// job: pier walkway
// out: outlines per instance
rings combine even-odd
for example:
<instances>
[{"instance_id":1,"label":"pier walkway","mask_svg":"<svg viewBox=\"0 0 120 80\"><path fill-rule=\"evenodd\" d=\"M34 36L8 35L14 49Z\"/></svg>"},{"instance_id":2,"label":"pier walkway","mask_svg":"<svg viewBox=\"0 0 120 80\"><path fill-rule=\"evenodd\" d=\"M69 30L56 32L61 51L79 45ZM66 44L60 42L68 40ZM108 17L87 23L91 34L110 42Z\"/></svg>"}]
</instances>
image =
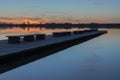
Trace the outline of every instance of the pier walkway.
<instances>
[{"instance_id":1,"label":"pier walkway","mask_svg":"<svg viewBox=\"0 0 120 80\"><path fill-rule=\"evenodd\" d=\"M66 41L73 40L73 39L82 38L95 35L98 34L104 34L104 31L95 31L93 32L88 32L81 34L73 34L68 36L58 37L54 37L51 35L47 35L45 40L40 40L29 42L23 42L19 44L8 44L7 40L1 40L0 43L0 58L7 55L13 54L19 52L21 52L33 49L38 48L49 45L59 43Z\"/></svg>"}]
</instances>

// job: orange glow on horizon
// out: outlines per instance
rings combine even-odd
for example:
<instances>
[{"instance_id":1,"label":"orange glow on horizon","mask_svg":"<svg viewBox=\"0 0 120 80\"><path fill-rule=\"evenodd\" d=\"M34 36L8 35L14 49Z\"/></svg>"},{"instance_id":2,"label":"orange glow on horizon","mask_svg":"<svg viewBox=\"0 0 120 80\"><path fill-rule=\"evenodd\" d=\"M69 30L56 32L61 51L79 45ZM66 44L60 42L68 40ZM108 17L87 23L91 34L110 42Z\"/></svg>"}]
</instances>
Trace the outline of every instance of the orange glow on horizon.
<instances>
[{"instance_id":1,"label":"orange glow on horizon","mask_svg":"<svg viewBox=\"0 0 120 80\"><path fill-rule=\"evenodd\" d=\"M1 23L4 22L9 23L22 24L22 23L29 24L33 24L48 23L94 23L92 22L97 23L120 23L120 19L115 19L109 18L111 19L102 17L92 18L77 18L79 17L75 18L71 19L73 18L68 19L66 18L60 19L62 18L58 19L60 18L53 18L55 19L49 18L41 18L27 17L16 17L12 18L0 17L0 21Z\"/></svg>"}]
</instances>

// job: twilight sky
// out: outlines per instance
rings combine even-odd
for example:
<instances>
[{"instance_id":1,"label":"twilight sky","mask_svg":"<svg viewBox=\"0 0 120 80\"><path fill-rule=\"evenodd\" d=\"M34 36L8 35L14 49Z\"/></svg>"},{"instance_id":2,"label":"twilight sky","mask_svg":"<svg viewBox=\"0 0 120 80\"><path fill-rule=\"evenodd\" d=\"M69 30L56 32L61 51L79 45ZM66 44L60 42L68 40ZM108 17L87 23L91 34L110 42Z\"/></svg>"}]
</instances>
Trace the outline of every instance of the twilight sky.
<instances>
[{"instance_id":1,"label":"twilight sky","mask_svg":"<svg viewBox=\"0 0 120 80\"><path fill-rule=\"evenodd\" d=\"M89 23L93 22L106 23L120 23L120 0L0 0L0 22L20 23L27 22L25 21L30 21L30 23L38 23L55 22L60 23L64 22L81 23Z\"/></svg>"}]
</instances>

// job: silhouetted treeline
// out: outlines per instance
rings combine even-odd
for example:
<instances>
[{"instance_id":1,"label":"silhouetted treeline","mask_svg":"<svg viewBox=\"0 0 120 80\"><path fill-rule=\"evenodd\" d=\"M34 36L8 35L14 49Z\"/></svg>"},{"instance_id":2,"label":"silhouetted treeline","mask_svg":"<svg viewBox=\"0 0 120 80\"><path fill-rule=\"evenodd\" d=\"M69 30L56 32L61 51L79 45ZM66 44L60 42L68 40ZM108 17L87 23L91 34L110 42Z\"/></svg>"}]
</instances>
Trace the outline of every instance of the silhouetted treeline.
<instances>
[{"instance_id":1,"label":"silhouetted treeline","mask_svg":"<svg viewBox=\"0 0 120 80\"><path fill-rule=\"evenodd\" d=\"M74 27L79 28L120 28L120 23L116 24L118 23L104 24L95 23L83 24L79 24L65 23L53 23L39 24L14 24L8 23L10 24L6 23L0 23L0 27L4 28L2 27L6 28L4 27L17 27L15 26L23 27L23 28L27 26L28 27L34 27L32 26L37 27L51 28L76 28Z\"/></svg>"}]
</instances>

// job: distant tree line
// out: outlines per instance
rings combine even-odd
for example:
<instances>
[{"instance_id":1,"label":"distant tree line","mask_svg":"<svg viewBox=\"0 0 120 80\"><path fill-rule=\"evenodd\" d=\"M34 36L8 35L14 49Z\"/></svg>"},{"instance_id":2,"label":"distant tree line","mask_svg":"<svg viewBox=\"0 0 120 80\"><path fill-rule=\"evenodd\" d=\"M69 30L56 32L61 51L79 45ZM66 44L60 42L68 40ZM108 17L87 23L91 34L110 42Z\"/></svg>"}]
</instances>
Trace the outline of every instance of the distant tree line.
<instances>
[{"instance_id":1,"label":"distant tree line","mask_svg":"<svg viewBox=\"0 0 120 80\"><path fill-rule=\"evenodd\" d=\"M82 24L83 23L78 24L66 23L53 23L39 24L28 24L22 23L24 24L19 24L5 23L0 23L0 27L4 28L2 27L6 28L4 27L15 27L20 26L18 27L23 27L23 28L27 26L28 27L38 27L51 28L120 28L120 23L108 23L110 24L103 23L105 24L96 23Z\"/></svg>"}]
</instances>

